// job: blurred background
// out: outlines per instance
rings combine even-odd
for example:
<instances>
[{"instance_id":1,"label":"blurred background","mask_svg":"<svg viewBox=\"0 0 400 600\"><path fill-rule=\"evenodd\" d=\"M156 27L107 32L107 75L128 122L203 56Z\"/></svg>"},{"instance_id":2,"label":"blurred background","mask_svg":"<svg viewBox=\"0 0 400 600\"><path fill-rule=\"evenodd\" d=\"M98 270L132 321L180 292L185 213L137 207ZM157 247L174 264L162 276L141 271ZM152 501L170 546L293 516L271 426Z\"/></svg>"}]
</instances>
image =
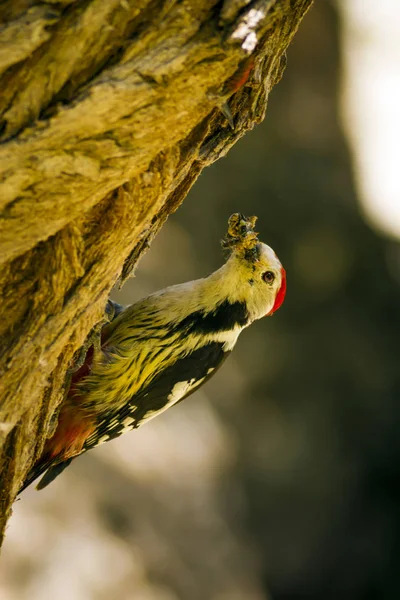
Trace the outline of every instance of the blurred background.
<instances>
[{"instance_id":1,"label":"blurred background","mask_svg":"<svg viewBox=\"0 0 400 600\"><path fill-rule=\"evenodd\" d=\"M266 121L238 144L226 157L204 172L180 210L168 222L140 264L136 275L113 298L125 304L164 286L204 276L222 264L219 240L225 234L228 215L235 211L258 215L259 236L274 248L288 272L288 296L281 310L272 318L262 320L243 333L235 351L221 371L200 392L140 430L105 445L76 460L49 488L39 493L30 488L15 505L0 563L0 600L289 600L303 597L312 600L393 600L400 597L400 409L400 226L399 161L400 117L400 4L395 0L317 1L303 22L288 54L288 66L281 83L272 91Z\"/></svg>"}]
</instances>

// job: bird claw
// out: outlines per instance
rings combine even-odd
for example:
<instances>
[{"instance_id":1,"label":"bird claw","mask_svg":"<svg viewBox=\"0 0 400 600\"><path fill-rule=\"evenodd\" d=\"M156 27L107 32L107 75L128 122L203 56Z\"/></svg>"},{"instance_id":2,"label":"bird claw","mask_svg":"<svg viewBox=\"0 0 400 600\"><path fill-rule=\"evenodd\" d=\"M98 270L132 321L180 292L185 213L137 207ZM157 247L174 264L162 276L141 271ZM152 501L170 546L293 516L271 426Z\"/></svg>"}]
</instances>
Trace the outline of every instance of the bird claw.
<instances>
[{"instance_id":1,"label":"bird claw","mask_svg":"<svg viewBox=\"0 0 400 600\"><path fill-rule=\"evenodd\" d=\"M232 113L230 108L228 102L224 102L220 108L221 113L224 115L233 131L235 130L235 127Z\"/></svg>"}]
</instances>

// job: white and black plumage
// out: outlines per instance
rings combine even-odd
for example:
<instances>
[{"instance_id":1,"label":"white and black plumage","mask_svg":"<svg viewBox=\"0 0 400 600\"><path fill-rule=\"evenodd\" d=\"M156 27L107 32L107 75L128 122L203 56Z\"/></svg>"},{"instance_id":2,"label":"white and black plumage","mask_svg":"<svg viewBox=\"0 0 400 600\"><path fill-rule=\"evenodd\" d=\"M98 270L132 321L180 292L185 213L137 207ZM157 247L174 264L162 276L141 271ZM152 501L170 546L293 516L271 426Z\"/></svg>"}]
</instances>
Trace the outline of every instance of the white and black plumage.
<instances>
[{"instance_id":1,"label":"white and black plumage","mask_svg":"<svg viewBox=\"0 0 400 600\"><path fill-rule=\"evenodd\" d=\"M41 474L48 470L38 487L44 487L67 466L74 457L143 424L191 394L213 375L233 349L241 331L254 321L275 312L283 302L286 290L286 274L273 249L259 241L253 231L255 218L246 219L243 215L235 214L230 218L230 228L224 244L232 251L226 263L209 277L169 287L118 311L114 320L103 328L101 352L89 352L85 363L74 376L68 396L61 408L56 433L46 443L43 454L26 478L23 489Z\"/></svg>"}]
</instances>

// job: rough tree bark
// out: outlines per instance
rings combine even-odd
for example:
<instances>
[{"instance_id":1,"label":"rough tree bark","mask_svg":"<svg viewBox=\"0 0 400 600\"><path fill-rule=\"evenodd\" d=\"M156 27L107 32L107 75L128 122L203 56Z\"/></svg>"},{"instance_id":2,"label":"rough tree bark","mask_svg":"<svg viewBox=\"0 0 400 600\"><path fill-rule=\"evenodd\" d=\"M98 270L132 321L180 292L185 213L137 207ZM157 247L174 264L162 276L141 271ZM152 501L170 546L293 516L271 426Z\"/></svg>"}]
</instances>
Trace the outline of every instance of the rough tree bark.
<instances>
[{"instance_id":1,"label":"rough tree bark","mask_svg":"<svg viewBox=\"0 0 400 600\"><path fill-rule=\"evenodd\" d=\"M40 452L51 427L51 418L63 397L66 372L73 356L95 324L101 320L109 291L118 278L127 276L169 214L179 206L203 167L222 157L237 140L264 117L269 90L280 80L285 64L285 51L312 0L46 0L5 0L0 8L0 298L0 536L4 528L18 489L28 469ZM236 128L232 130L218 108L229 98Z\"/></svg>"}]
</instances>

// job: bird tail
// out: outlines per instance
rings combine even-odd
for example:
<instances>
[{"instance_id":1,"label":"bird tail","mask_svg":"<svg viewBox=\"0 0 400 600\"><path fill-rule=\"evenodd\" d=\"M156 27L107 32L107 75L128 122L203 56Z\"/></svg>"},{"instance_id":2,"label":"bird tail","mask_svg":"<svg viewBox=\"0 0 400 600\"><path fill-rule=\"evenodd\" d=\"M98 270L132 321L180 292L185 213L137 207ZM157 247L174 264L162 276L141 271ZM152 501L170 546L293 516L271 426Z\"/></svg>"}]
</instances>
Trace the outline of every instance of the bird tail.
<instances>
[{"instance_id":1,"label":"bird tail","mask_svg":"<svg viewBox=\"0 0 400 600\"><path fill-rule=\"evenodd\" d=\"M21 493L39 477L44 474L44 475L35 488L41 490L53 481L71 462L72 458L54 464L54 458L49 460L41 461L35 464L28 474L18 493L19 494Z\"/></svg>"}]
</instances>

